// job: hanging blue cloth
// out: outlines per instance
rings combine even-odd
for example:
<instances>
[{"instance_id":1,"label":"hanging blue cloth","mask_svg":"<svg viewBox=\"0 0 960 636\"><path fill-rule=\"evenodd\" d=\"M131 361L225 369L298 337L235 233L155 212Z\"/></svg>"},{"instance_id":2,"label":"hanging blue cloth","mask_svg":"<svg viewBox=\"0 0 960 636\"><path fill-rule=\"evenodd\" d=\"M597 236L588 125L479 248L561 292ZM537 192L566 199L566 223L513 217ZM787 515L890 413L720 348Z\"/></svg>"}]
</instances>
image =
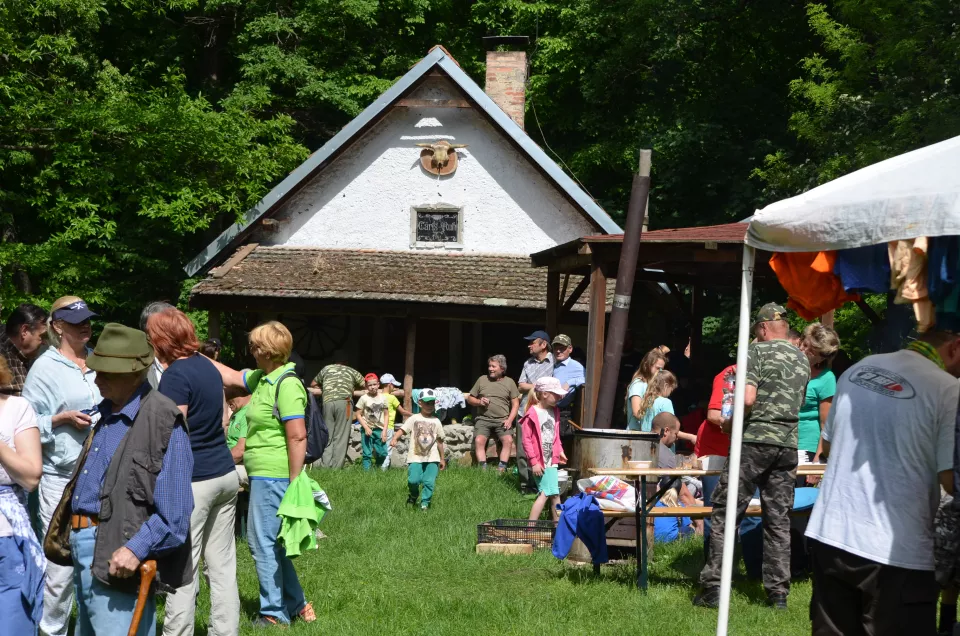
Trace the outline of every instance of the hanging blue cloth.
<instances>
[{"instance_id":1,"label":"hanging blue cloth","mask_svg":"<svg viewBox=\"0 0 960 636\"><path fill-rule=\"evenodd\" d=\"M888 291L890 287L890 263L886 244L880 244L857 248L838 250L833 273L840 277L845 290L850 293L875 292L879 293Z\"/></svg>"},{"instance_id":2,"label":"hanging blue cloth","mask_svg":"<svg viewBox=\"0 0 960 636\"><path fill-rule=\"evenodd\" d=\"M0 515L6 518L13 532L13 538L18 549L23 556L25 570L21 586L21 592L25 605L29 608L35 624L39 623L43 609L44 574L46 566L46 559L41 546L32 528L27 511L25 491L18 486L0 485Z\"/></svg>"},{"instance_id":3,"label":"hanging blue cloth","mask_svg":"<svg viewBox=\"0 0 960 636\"><path fill-rule=\"evenodd\" d=\"M603 515L594 496L581 493L566 500L562 507L562 511L556 532L552 549L553 555L559 559L564 559L568 554L575 538L579 538L589 550L594 564L601 564L609 561L606 540L606 531Z\"/></svg>"},{"instance_id":4,"label":"hanging blue cloth","mask_svg":"<svg viewBox=\"0 0 960 636\"><path fill-rule=\"evenodd\" d=\"M960 236L939 236L929 238L928 251L928 292L931 299L938 308L956 287L958 278L958 261L960 261Z\"/></svg>"}]
</instances>

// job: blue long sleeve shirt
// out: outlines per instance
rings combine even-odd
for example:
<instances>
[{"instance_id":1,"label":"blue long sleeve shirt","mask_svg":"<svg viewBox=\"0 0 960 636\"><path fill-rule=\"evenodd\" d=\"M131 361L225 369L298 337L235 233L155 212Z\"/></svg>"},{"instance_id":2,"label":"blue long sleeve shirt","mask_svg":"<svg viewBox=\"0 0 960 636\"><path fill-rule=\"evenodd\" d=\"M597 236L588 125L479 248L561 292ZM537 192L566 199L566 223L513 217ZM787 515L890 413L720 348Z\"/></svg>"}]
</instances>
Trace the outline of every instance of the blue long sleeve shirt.
<instances>
[{"instance_id":1,"label":"blue long sleeve shirt","mask_svg":"<svg viewBox=\"0 0 960 636\"><path fill-rule=\"evenodd\" d=\"M568 387L566 396L559 401L558 407L563 408L567 407L572 401L577 388L585 383L585 371L583 365L570 357L565 360L556 362L553 372L553 377L560 381L561 385L565 385Z\"/></svg>"},{"instance_id":2,"label":"blue long sleeve shirt","mask_svg":"<svg viewBox=\"0 0 960 636\"><path fill-rule=\"evenodd\" d=\"M102 401L102 397L95 383L96 372L88 369L85 373L73 362L61 354L56 348L49 347L32 365L24 383L22 396L28 400L36 413L41 438L44 474L68 478L72 475L77 460L88 432L67 424L53 428L52 417L64 411L92 409Z\"/></svg>"},{"instance_id":3,"label":"blue long sleeve shirt","mask_svg":"<svg viewBox=\"0 0 960 636\"><path fill-rule=\"evenodd\" d=\"M140 560L183 545L189 531L190 519L194 504L191 483L193 471L193 458L188 435L182 427L175 427L171 435L154 489L155 511L126 545ZM149 387L145 384L120 411L112 413L113 404L105 399L100 406L101 420L96 426L90 450L85 460L76 484L72 506L74 513L97 516L100 511L100 495L106 474L113 457L139 412L141 401Z\"/></svg>"}]
</instances>

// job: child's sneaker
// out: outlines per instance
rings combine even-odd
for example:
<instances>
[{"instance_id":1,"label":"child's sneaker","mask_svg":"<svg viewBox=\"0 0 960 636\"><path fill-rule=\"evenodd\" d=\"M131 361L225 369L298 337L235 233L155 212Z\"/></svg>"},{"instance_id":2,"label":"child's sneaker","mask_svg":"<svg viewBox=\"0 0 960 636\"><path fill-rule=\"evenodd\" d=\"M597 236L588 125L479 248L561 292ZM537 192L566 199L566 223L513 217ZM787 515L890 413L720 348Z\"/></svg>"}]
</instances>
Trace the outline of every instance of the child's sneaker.
<instances>
[{"instance_id":1,"label":"child's sneaker","mask_svg":"<svg viewBox=\"0 0 960 636\"><path fill-rule=\"evenodd\" d=\"M409 505L416 505L417 503L417 499L415 496L411 495L407 497L406 504Z\"/></svg>"},{"instance_id":2,"label":"child's sneaker","mask_svg":"<svg viewBox=\"0 0 960 636\"><path fill-rule=\"evenodd\" d=\"M429 509L430 505L431 504L423 504L420 509L422 510L420 511L426 511Z\"/></svg>"}]
</instances>

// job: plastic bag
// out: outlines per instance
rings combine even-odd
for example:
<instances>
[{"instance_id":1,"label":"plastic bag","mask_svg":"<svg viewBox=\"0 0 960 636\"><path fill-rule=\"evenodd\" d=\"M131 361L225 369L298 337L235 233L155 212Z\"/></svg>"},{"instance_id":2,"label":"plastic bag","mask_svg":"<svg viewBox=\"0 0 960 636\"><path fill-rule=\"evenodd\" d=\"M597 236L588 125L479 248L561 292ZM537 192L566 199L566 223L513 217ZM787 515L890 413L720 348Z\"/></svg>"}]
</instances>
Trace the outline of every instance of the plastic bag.
<instances>
[{"instance_id":1,"label":"plastic bag","mask_svg":"<svg viewBox=\"0 0 960 636\"><path fill-rule=\"evenodd\" d=\"M578 480L577 485L581 492L594 496L601 509L631 511L636 510L636 493L635 488L626 482L611 476L594 476Z\"/></svg>"}]
</instances>

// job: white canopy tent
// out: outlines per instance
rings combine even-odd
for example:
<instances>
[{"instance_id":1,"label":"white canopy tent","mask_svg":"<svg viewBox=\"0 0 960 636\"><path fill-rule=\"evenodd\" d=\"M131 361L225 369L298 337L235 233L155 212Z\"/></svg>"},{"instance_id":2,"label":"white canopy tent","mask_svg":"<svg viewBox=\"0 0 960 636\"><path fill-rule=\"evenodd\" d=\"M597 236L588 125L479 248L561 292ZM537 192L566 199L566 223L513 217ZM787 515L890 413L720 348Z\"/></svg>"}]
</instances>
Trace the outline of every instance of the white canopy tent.
<instances>
[{"instance_id":1,"label":"white canopy tent","mask_svg":"<svg viewBox=\"0 0 960 636\"><path fill-rule=\"evenodd\" d=\"M960 136L871 165L794 197L777 202L757 212L750 220L745 240L738 340L735 401L728 469L726 528L736 528L736 510L744 414L744 395L748 345L750 338L752 288L756 248L772 252L809 252L854 248L919 237L960 235ZM725 636L727 632L734 549L735 532L728 530L724 536L720 604L717 635Z\"/></svg>"}]
</instances>

